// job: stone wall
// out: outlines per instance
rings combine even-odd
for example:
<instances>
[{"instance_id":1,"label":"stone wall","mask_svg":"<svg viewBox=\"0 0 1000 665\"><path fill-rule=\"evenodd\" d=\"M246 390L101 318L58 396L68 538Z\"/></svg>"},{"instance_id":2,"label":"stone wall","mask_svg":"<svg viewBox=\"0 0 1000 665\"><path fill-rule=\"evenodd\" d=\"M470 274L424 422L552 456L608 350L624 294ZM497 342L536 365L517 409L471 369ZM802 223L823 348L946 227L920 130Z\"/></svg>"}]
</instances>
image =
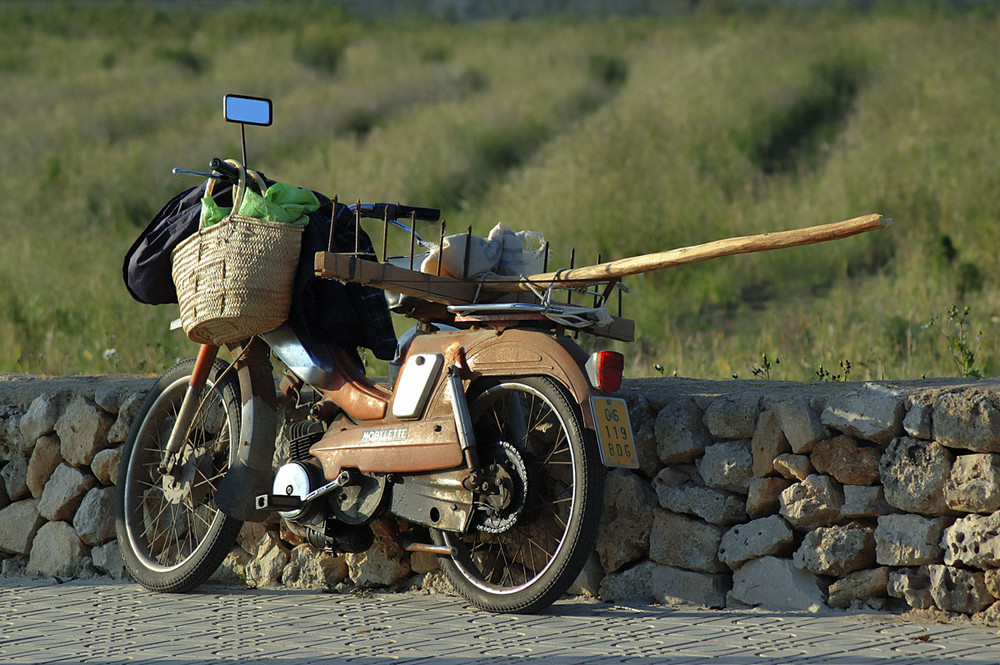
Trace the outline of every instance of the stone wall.
<instances>
[{"instance_id":1,"label":"stone wall","mask_svg":"<svg viewBox=\"0 0 1000 665\"><path fill-rule=\"evenodd\" d=\"M990 380L865 384L649 379L626 381L624 388L640 457L640 469L609 471L601 535L591 564L578 581L577 591L593 593L610 602L653 603L682 601L717 607L740 605L812 611L825 607L932 608L996 619L1000 605L1000 383ZM0 573L52 576L124 575L114 539L113 495L121 444L151 379L128 377L39 378L0 375ZM394 542L400 523L386 519L375 523L376 545L366 553L336 556L317 551L277 525L247 525L216 579L258 586L282 585L299 588L408 587L446 589L433 556L405 554ZM285 404L284 419L294 412Z\"/></svg>"}]
</instances>

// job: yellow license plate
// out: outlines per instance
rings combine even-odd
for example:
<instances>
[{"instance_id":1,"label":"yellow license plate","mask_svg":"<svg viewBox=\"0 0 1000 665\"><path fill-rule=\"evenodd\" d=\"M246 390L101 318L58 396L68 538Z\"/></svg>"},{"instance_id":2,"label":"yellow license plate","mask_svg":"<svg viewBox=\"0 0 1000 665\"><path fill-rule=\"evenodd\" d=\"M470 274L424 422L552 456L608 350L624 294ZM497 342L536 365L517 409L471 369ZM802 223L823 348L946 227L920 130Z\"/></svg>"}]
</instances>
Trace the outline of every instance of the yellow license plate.
<instances>
[{"instance_id":1,"label":"yellow license plate","mask_svg":"<svg viewBox=\"0 0 1000 665\"><path fill-rule=\"evenodd\" d=\"M639 464L625 400L621 398L592 396L590 401L594 416L598 440L604 465L610 467L638 468Z\"/></svg>"}]
</instances>

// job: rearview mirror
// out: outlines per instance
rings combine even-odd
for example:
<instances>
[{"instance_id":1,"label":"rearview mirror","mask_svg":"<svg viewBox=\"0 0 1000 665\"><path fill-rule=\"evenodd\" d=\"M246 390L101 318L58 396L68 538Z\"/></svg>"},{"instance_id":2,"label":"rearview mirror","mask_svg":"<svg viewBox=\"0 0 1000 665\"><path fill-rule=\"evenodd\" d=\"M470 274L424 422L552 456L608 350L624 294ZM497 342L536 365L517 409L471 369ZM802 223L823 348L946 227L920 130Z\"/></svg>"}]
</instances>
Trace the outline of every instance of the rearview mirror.
<instances>
[{"instance_id":1,"label":"rearview mirror","mask_svg":"<svg viewBox=\"0 0 1000 665\"><path fill-rule=\"evenodd\" d=\"M272 103L271 99L232 95L226 95L224 99L224 116L227 121L236 123L269 126L272 122Z\"/></svg>"}]
</instances>

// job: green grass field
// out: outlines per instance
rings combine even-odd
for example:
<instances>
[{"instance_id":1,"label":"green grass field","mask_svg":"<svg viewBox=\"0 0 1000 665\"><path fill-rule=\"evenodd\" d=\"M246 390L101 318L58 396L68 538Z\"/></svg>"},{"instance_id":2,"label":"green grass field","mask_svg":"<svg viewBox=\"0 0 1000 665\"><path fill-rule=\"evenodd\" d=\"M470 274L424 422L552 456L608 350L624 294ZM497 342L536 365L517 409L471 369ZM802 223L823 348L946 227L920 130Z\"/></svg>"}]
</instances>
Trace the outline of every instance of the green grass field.
<instances>
[{"instance_id":1,"label":"green grass field","mask_svg":"<svg viewBox=\"0 0 1000 665\"><path fill-rule=\"evenodd\" d=\"M741 235L821 224L876 211L896 220L888 230L813 247L725 258L628 279L624 314L637 320L637 342L626 349L630 376L667 375L813 380L843 377L853 380L997 373L1000 348L1000 239L1000 16L995 10L960 13L926 10L703 13L675 18L575 21L563 18L457 25L395 20L360 22L327 8L297 3L262 9L163 12L127 3L104 8L0 4L0 371L52 374L159 371L195 347L167 327L177 308L141 306L130 299L119 277L122 254L162 203L196 181L169 175L171 167L204 168L212 156L239 156L239 130L221 119L221 98L228 91L274 98L275 126L247 129L251 163L268 175L348 200L388 200L443 207L450 228L485 233L497 222L543 232L552 244L551 268L565 267L574 248L580 265Z\"/></svg>"}]
</instances>

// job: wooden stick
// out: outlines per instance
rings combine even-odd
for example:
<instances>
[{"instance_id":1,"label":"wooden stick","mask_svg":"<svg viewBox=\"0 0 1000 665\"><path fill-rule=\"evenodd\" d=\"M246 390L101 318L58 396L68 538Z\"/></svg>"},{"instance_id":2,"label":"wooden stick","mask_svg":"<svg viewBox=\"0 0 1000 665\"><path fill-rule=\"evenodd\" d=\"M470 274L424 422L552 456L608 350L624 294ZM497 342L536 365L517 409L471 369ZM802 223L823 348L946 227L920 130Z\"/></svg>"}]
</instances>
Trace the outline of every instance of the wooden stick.
<instances>
[{"instance_id":1,"label":"wooden stick","mask_svg":"<svg viewBox=\"0 0 1000 665\"><path fill-rule=\"evenodd\" d=\"M533 275L525 279L511 278L496 278L484 280L483 290L510 292L529 290L529 283L535 286L553 284L570 286L608 281L626 276L703 261L724 256L780 249L840 239L861 233L886 227L892 222L878 214L871 214L845 221L812 227L723 239L702 244L617 260L601 264Z\"/></svg>"}]
</instances>

